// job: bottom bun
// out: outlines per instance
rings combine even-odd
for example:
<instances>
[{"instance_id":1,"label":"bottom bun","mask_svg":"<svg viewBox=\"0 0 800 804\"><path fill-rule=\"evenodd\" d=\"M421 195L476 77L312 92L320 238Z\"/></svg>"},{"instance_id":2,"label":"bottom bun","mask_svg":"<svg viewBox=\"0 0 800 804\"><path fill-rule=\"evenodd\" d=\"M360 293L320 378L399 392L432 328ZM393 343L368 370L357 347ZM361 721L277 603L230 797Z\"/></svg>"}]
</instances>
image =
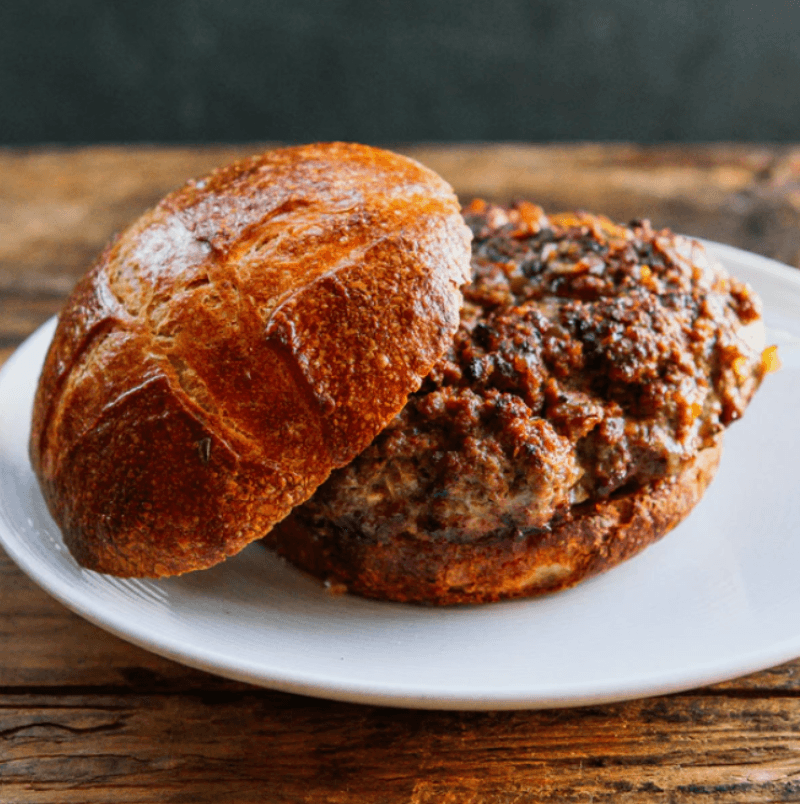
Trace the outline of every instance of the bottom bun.
<instances>
[{"instance_id":1,"label":"bottom bun","mask_svg":"<svg viewBox=\"0 0 800 804\"><path fill-rule=\"evenodd\" d=\"M712 480L720 459L722 440L720 435L711 447L701 450L679 473L603 500L574 505L566 516L556 517L546 529L493 531L467 543L438 537L434 534L404 533L391 539L378 539L341 522L327 521L323 527L303 516L302 507L273 529L265 542L299 568L330 583L333 588L371 598L436 605L479 603L530 596L561 590L618 565L662 537L688 515Z\"/></svg>"}]
</instances>

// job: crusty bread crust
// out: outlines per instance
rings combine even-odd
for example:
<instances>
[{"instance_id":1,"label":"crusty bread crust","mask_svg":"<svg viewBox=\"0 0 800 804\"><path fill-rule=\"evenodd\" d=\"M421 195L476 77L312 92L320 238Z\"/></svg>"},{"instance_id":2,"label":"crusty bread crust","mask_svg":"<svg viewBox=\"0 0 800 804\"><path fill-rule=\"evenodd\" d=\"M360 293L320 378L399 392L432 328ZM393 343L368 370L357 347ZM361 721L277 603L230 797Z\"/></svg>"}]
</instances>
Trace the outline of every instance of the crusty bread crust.
<instances>
[{"instance_id":1,"label":"crusty bread crust","mask_svg":"<svg viewBox=\"0 0 800 804\"><path fill-rule=\"evenodd\" d=\"M49 507L73 555L84 567L121 576L168 576L211 566L263 535L293 507L308 498L333 468L346 464L397 414L450 342L459 322L460 287L469 277L469 233L452 190L441 178L412 160L366 146L336 143L281 149L226 167L171 194L112 243L76 288L61 315L35 398L30 455Z\"/></svg>"},{"instance_id":2,"label":"crusty bread crust","mask_svg":"<svg viewBox=\"0 0 800 804\"><path fill-rule=\"evenodd\" d=\"M584 503L573 508L569 517L548 529L528 532L496 532L466 543L408 534L382 541L345 527L324 530L311 527L295 512L273 529L266 542L295 565L317 577L333 582L333 587L384 600L441 605L489 602L558 591L612 568L661 538L689 514L713 478L721 456L722 440L721 434L714 445L701 451L676 475L602 501Z\"/></svg>"}]
</instances>

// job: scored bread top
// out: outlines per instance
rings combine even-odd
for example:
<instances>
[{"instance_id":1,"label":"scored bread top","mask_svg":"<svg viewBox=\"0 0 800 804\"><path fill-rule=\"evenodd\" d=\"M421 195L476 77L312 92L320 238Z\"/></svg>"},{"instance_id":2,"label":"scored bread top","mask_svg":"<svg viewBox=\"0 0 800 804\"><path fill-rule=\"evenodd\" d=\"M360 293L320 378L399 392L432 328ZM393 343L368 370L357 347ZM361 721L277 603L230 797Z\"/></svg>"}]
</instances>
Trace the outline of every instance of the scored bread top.
<instances>
[{"instance_id":1,"label":"scored bread top","mask_svg":"<svg viewBox=\"0 0 800 804\"><path fill-rule=\"evenodd\" d=\"M50 509L77 561L88 568L121 576L167 576L214 565L264 534L296 505L308 498L333 468L347 464L394 417L446 349L459 323L460 287L469 278L470 236L451 188L440 177L412 160L381 150L353 144L331 143L280 149L225 167L172 193L113 241L68 299L46 360L34 405L31 459Z\"/></svg>"}]
</instances>

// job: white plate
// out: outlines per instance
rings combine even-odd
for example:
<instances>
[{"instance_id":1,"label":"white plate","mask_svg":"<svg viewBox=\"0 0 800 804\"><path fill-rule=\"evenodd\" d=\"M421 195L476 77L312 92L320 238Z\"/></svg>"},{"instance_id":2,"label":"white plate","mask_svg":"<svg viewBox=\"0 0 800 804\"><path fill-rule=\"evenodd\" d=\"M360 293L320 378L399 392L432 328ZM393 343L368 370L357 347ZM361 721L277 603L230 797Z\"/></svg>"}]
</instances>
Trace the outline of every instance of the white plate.
<instances>
[{"instance_id":1,"label":"white plate","mask_svg":"<svg viewBox=\"0 0 800 804\"><path fill-rule=\"evenodd\" d=\"M0 543L27 574L66 606L103 628L149 650L194 667L271 688L343 700L425 708L539 708L613 701L691 688L771 666L800 655L800 493L800 272L734 248L707 244L735 275L751 283L764 299L770 342L779 342L783 369L767 378L744 419L730 428L719 474L692 516L662 541L613 571L568 591L540 599L436 610L332 595L255 544L215 569L163 581L121 580L83 570L71 559L43 502L26 455L34 385L55 323L49 322L20 347L0 373Z\"/></svg>"}]
</instances>

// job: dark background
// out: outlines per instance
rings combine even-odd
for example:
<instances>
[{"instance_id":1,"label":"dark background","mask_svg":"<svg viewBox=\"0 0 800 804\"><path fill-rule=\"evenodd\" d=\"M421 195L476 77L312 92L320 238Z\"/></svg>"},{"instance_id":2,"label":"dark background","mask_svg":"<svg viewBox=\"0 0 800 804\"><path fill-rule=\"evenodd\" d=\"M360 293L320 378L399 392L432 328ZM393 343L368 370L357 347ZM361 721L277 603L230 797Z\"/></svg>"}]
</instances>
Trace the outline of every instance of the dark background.
<instances>
[{"instance_id":1,"label":"dark background","mask_svg":"<svg viewBox=\"0 0 800 804\"><path fill-rule=\"evenodd\" d=\"M797 140L800 125L800 1L689 0L580 2L576 0L463 0L284 0L140 0L134 3L111 0L0 0L0 143L182 142L347 139L371 142L509 140L629 140L643 142L725 140Z\"/></svg>"}]
</instances>

